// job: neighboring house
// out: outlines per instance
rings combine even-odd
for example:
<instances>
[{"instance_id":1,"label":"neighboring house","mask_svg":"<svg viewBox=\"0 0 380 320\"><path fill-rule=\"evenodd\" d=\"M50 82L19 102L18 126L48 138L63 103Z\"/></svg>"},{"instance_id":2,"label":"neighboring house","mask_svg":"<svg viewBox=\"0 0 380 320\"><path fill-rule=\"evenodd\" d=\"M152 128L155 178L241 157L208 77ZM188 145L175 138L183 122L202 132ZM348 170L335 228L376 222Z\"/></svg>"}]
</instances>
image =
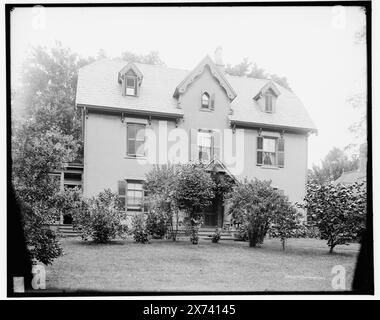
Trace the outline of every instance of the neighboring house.
<instances>
[{"instance_id":1,"label":"neighboring house","mask_svg":"<svg viewBox=\"0 0 380 320\"><path fill-rule=\"evenodd\" d=\"M351 184L357 182L365 182L366 180L367 174L366 170L367 156L367 145L368 144L364 143L360 145L359 164L359 166L357 170L355 170L344 172L342 174L338 179L333 182L335 185L340 184L346 185Z\"/></svg>"},{"instance_id":2,"label":"neighboring house","mask_svg":"<svg viewBox=\"0 0 380 320\"><path fill-rule=\"evenodd\" d=\"M95 62L80 69L78 79L76 106L83 111L84 168L83 177L83 191L85 197L93 196L107 188L117 192L125 205L125 210L131 215L145 210L143 184L146 173L152 168L154 163L201 161L209 164L209 168L217 171L221 174L231 174L238 180L254 178L272 180L273 186L280 190L294 202L301 202L306 191L308 135L317 131L302 102L293 93L269 80L230 76L224 73L220 47L216 52L215 63L208 55L191 71L123 61L118 59L106 59ZM205 213L207 226L223 226L229 221L220 198ZM153 156L157 161L149 161Z\"/></svg>"}]
</instances>

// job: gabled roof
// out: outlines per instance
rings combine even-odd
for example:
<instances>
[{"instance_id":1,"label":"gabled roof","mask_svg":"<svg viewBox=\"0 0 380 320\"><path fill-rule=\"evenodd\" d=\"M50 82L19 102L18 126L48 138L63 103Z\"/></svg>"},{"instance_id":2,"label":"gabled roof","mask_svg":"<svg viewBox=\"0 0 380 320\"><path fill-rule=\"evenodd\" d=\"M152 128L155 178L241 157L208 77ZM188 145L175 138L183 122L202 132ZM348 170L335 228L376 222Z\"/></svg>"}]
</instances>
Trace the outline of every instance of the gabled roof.
<instances>
[{"instance_id":1,"label":"gabled roof","mask_svg":"<svg viewBox=\"0 0 380 320\"><path fill-rule=\"evenodd\" d=\"M228 175L235 181L237 181L237 179L228 169L224 164L222 161L217 158L213 158L206 166L206 169L207 171L220 172L226 173Z\"/></svg>"},{"instance_id":2,"label":"gabled roof","mask_svg":"<svg viewBox=\"0 0 380 320\"><path fill-rule=\"evenodd\" d=\"M125 74L131 70L132 70L137 77L138 79L140 86L143 78L143 75L139 69L133 62L130 62L126 65L119 71L118 76L118 81L119 83L123 82L121 81Z\"/></svg>"},{"instance_id":3,"label":"gabled roof","mask_svg":"<svg viewBox=\"0 0 380 320\"><path fill-rule=\"evenodd\" d=\"M264 128L277 127L285 130L292 129L302 131L308 131L317 132L316 127L300 99L292 92L277 84L276 86L280 93L276 101L276 113L269 113L263 112L257 101L252 98L271 80L225 75L227 79L236 90L238 94L236 98L231 103L232 115L229 116L229 120L233 123L243 126L255 126Z\"/></svg>"},{"instance_id":4,"label":"gabled roof","mask_svg":"<svg viewBox=\"0 0 380 320\"><path fill-rule=\"evenodd\" d=\"M334 185L341 184L345 185L350 184L357 182L367 181L366 180L366 172L364 171L354 170L356 171L343 172L341 176L336 180L333 183Z\"/></svg>"},{"instance_id":5,"label":"gabled roof","mask_svg":"<svg viewBox=\"0 0 380 320\"><path fill-rule=\"evenodd\" d=\"M225 91L231 102L235 98L237 94L232 87L228 82L218 67L214 63L211 58L207 55L181 82L176 86L175 91L173 96L177 98L180 95L184 93L189 85L203 73L205 67L208 66L210 69L211 73L218 81L221 86Z\"/></svg>"},{"instance_id":6,"label":"gabled roof","mask_svg":"<svg viewBox=\"0 0 380 320\"><path fill-rule=\"evenodd\" d=\"M129 63L120 59L102 59L88 65L79 70L76 97L76 106L90 106L95 108L144 113L172 115L176 117L184 114L184 110L177 107L177 100L173 95L173 90L190 75L188 70L170 68L162 66L134 63L144 76L144 82L141 86L138 97L122 96L122 86L117 82L116 75ZM235 98L231 103L232 115L229 116L229 120L238 124L257 125L275 127L294 128L306 131L316 130L315 126L303 104L294 93L276 84L277 89L281 92L276 101L276 112L272 114L262 112L260 106L253 98L270 80L258 79L226 75L222 75L228 84L234 88Z\"/></svg>"},{"instance_id":7,"label":"gabled roof","mask_svg":"<svg viewBox=\"0 0 380 320\"><path fill-rule=\"evenodd\" d=\"M257 100L265 94L268 90L272 90L276 97L278 97L281 93L277 87L272 80L268 80L268 81L257 93L254 97L253 99L257 101Z\"/></svg>"}]
</instances>

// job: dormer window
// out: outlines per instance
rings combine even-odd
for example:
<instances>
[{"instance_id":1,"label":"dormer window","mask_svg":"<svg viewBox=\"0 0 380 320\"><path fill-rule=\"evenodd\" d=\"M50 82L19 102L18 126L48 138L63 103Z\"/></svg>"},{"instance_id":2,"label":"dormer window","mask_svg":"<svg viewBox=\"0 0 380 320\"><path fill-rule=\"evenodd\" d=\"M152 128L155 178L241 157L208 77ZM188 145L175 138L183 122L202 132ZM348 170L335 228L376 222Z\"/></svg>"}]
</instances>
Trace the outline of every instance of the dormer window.
<instances>
[{"instance_id":1,"label":"dormer window","mask_svg":"<svg viewBox=\"0 0 380 320\"><path fill-rule=\"evenodd\" d=\"M274 96L270 94L266 94L265 97L265 112L269 113L273 113L274 111L274 104L275 98Z\"/></svg>"},{"instance_id":2,"label":"dormer window","mask_svg":"<svg viewBox=\"0 0 380 320\"><path fill-rule=\"evenodd\" d=\"M126 79L126 95L133 96L137 95L136 94L136 82L137 84L136 77L134 76L127 76Z\"/></svg>"},{"instance_id":3,"label":"dormer window","mask_svg":"<svg viewBox=\"0 0 380 320\"><path fill-rule=\"evenodd\" d=\"M143 75L141 72L133 62L129 62L125 67L119 71L118 76L118 81L121 86L121 94L124 96L137 96L139 95L143 77Z\"/></svg>"},{"instance_id":4,"label":"dormer window","mask_svg":"<svg viewBox=\"0 0 380 320\"><path fill-rule=\"evenodd\" d=\"M210 106L210 95L206 92L205 91L202 95L201 100L201 107L204 108L209 108Z\"/></svg>"},{"instance_id":5,"label":"dormer window","mask_svg":"<svg viewBox=\"0 0 380 320\"><path fill-rule=\"evenodd\" d=\"M281 93L280 91L275 84L271 81L270 81L265 85L261 89L253 98L258 104L263 112L270 113L275 113L276 111L276 101L279 96Z\"/></svg>"}]
</instances>

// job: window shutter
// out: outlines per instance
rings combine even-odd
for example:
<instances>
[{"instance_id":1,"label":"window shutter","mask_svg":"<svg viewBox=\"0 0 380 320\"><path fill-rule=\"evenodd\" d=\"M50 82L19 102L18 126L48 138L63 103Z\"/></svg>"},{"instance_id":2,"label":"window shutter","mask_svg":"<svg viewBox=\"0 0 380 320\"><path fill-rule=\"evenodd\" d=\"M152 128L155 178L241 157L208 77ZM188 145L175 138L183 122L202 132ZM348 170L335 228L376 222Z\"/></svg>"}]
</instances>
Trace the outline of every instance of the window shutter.
<instances>
[{"instance_id":1,"label":"window shutter","mask_svg":"<svg viewBox=\"0 0 380 320\"><path fill-rule=\"evenodd\" d=\"M221 157L221 151L220 153L221 147L221 135L220 131L214 131L213 134L213 158L215 159L222 160Z\"/></svg>"},{"instance_id":2,"label":"window shutter","mask_svg":"<svg viewBox=\"0 0 380 320\"><path fill-rule=\"evenodd\" d=\"M211 96L210 105L210 109L213 110L214 110L215 106L215 96L214 92Z\"/></svg>"},{"instance_id":3,"label":"window shutter","mask_svg":"<svg viewBox=\"0 0 380 320\"><path fill-rule=\"evenodd\" d=\"M135 81L135 96L138 96L139 92L138 78L136 76Z\"/></svg>"},{"instance_id":4,"label":"window shutter","mask_svg":"<svg viewBox=\"0 0 380 320\"><path fill-rule=\"evenodd\" d=\"M284 138L280 138L278 139L277 148L277 163L279 167L284 167L284 145L285 143Z\"/></svg>"},{"instance_id":5,"label":"window shutter","mask_svg":"<svg viewBox=\"0 0 380 320\"><path fill-rule=\"evenodd\" d=\"M120 202L121 210L124 211L125 211L126 207L126 182L125 180L122 180L118 181L118 193Z\"/></svg>"},{"instance_id":6,"label":"window shutter","mask_svg":"<svg viewBox=\"0 0 380 320\"><path fill-rule=\"evenodd\" d=\"M190 129L190 161L192 161L196 162L199 160L198 143L197 139L198 137L198 130L196 129Z\"/></svg>"},{"instance_id":7,"label":"window shutter","mask_svg":"<svg viewBox=\"0 0 380 320\"><path fill-rule=\"evenodd\" d=\"M257 136L257 165L262 165L263 163L263 137L259 136L258 138Z\"/></svg>"}]
</instances>

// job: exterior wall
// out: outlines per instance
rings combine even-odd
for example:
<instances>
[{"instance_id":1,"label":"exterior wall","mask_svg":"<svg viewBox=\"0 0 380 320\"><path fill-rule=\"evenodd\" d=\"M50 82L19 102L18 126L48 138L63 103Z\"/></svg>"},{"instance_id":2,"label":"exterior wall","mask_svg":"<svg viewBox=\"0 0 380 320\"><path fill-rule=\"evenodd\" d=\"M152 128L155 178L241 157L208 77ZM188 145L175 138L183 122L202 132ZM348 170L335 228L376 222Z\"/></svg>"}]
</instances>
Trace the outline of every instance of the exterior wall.
<instances>
[{"instance_id":1,"label":"exterior wall","mask_svg":"<svg viewBox=\"0 0 380 320\"><path fill-rule=\"evenodd\" d=\"M108 115L89 113L86 121L85 131L84 170L84 196L89 197L97 194L107 188L110 188L113 192L117 192L118 180L131 179L143 180L146 173L152 168L153 164L148 164L140 163L140 161L144 162L144 159L139 159L128 157L126 147L127 143L127 139L126 135L128 122L141 123L146 124L146 128L152 130L158 139L159 120L153 120L149 126L147 119L125 117L123 124L120 115ZM164 121L167 125L169 133L175 127L175 123L170 121ZM156 154L158 159L160 150L157 147ZM169 148L172 143L168 143Z\"/></svg>"},{"instance_id":2,"label":"exterior wall","mask_svg":"<svg viewBox=\"0 0 380 320\"><path fill-rule=\"evenodd\" d=\"M233 135L228 120L228 115L230 111L229 99L222 88L211 74L208 68L205 68L205 72L189 86L186 92L181 96L180 105L185 116L178 126L188 133L189 139L191 129L212 129L225 130L232 135L233 149L237 148L236 138L244 148L244 157L237 159L242 165L238 170L234 170L234 165L224 162L223 152L221 159L240 181L245 178L252 179L257 178L263 180L271 179L274 186L282 190L294 202L301 202L306 191L307 157L307 135L285 133L285 164L284 168L256 166L256 147L258 131L254 129L238 129ZM136 179L143 180L146 172L150 170L153 165L140 163L137 159L128 157L126 147L126 122L145 123L147 128L153 131L160 142L155 153L158 161L163 160L162 156L175 142L168 142L166 146L161 144L164 138L158 136L163 133L159 129L160 124L167 125L167 134L176 127L174 121L165 121L152 119L150 126L146 118L125 118L124 124L121 120L121 115L109 115L90 113L85 121L84 180L83 190L86 197L93 196L106 188L110 188L113 192L117 192L118 181L125 179ZM215 107L213 111L205 111L200 109L201 103L201 95L204 91L215 95ZM280 136L278 132L262 131L263 136ZM244 132L244 141L239 136L240 132ZM191 143L187 141L189 149Z\"/></svg>"}]
</instances>

